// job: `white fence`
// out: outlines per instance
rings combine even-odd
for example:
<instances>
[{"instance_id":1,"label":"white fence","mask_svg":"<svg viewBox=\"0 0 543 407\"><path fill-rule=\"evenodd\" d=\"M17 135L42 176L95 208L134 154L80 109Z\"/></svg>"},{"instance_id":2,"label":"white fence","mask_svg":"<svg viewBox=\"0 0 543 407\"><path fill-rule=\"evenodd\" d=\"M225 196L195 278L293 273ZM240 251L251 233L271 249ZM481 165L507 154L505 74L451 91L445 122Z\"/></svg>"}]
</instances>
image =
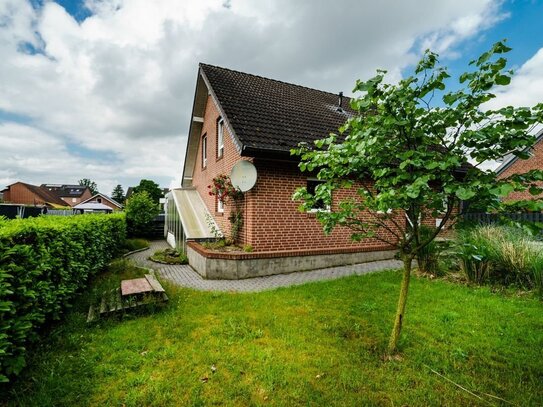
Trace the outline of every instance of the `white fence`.
<instances>
[{"instance_id":1,"label":"white fence","mask_svg":"<svg viewBox=\"0 0 543 407\"><path fill-rule=\"evenodd\" d=\"M49 209L46 214L46 215L50 216L71 216L76 214L73 210L69 209L61 210L57 210Z\"/></svg>"}]
</instances>

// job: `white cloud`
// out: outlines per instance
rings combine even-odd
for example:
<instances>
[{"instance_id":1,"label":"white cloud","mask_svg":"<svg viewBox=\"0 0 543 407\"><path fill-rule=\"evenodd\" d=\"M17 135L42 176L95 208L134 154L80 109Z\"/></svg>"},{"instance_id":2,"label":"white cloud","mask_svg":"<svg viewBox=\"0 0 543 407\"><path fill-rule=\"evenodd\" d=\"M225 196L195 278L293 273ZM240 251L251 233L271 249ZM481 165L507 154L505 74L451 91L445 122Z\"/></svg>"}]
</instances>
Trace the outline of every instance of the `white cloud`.
<instances>
[{"instance_id":1,"label":"white cloud","mask_svg":"<svg viewBox=\"0 0 543 407\"><path fill-rule=\"evenodd\" d=\"M532 106L543 101L543 48L541 48L528 60L522 65L514 75L510 84L504 88L499 87L494 90L496 97L485 105L493 109L509 105L516 106Z\"/></svg>"},{"instance_id":2,"label":"white cloud","mask_svg":"<svg viewBox=\"0 0 543 407\"><path fill-rule=\"evenodd\" d=\"M489 0L409 1L376 1L345 0L340 2L273 0L262 2L231 0L226 8L223 0L85 0L93 15L79 23L56 3L49 1L39 10L34 10L26 0L3 0L0 6L0 109L31 118L28 125L2 129L8 148L0 150L0 162L4 163L0 176L0 186L20 179L30 182L70 182L79 177L93 178L107 194L118 181L126 186L143 178L154 179L166 185L180 174L198 62L206 62L326 90L350 92L356 79L371 76L377 68L386 68L396 80L405 66L415 61L412 49L416 45L432 46L452 55L455 46L502 18L498 3ZM32 161L20 164L31 148L19 145L23 152L21 160L5 159L14 156L9 132L31 134L32 145L38 145L40 137L48 141L32 152ZM107 159L96 158L99 154L81 158L67 143L86 149L108 152ZM31 54L20 52L25 42L42 52Z\"/></svg>"}]
</instances>

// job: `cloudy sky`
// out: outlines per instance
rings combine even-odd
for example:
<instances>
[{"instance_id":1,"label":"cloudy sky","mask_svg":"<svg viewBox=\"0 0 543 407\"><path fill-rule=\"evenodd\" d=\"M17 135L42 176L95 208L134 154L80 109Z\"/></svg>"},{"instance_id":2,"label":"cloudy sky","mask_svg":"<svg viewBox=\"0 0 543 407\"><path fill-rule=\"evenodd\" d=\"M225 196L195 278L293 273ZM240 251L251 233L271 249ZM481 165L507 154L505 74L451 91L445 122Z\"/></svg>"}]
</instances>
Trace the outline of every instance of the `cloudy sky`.
<instances>
[{"instance_id":1,"label":"cloudy sky","mask_svg":"<svg viewBox=\"0 0 543 407\"><path fill-rule=\"evenodd\" d=\"M31 183L75 183L83 177L95 180L103 193L110 193L116 184L135 185L143 178L152 179L166 187L179 183L199 61L334 92L351 90L356 79L366 79L378 68L388 69L392 81L407 73L424 49L429 47L439 52L443 63L450 66L452 73L461 73L466 64L498 40L506 38L514 49L508 57L517 74L508 90L499 94L496 104L510 103L528 105L543 99L543 37L539 29L543 8L542 1L434 0L261 0L0 0L0 188L19 180Z\"/></svg>"}]
</instances>

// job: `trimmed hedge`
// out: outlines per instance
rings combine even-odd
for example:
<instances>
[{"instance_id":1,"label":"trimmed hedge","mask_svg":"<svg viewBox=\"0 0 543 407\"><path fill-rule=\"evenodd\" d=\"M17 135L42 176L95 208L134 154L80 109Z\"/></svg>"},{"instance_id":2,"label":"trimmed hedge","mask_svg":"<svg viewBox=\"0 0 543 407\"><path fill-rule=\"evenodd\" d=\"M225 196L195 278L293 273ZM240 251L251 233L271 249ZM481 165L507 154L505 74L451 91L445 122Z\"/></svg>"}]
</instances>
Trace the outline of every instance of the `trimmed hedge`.
<instances>
[{"instance_id":1,"label":"trimmed hedge","mask_svg":"<svg viewBox=\"0 0 543 407\"><path fill-rule=\"evenodd\" d=\"M60 318L62 312L77 291L86 286L89 276L103 269L119 251L126 237L126 223L123 213L109 215L86 215L63 217L54 216L0 221L0 381L7 381L9 376L18 374L25 365L25 345L37 339L40 328L48 321Z\"/></svg>"}]
</instances>

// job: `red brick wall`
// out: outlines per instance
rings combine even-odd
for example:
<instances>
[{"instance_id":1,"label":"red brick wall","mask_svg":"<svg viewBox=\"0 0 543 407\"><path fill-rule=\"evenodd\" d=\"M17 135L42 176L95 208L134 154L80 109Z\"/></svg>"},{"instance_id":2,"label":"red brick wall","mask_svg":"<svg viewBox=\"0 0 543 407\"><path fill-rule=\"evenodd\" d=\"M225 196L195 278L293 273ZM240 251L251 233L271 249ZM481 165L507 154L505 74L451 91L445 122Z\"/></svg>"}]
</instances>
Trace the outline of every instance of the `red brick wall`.
<instances>
[{"instance_id":1,"label":"red brick wall","mask_svg":"<svg viewBox=\"0 0 543 407\"><path fill-rule=\"evenodd\" d=\"M221 230L228 236L230 235L230 223L228 219L232 206L226 203L224 213L217 212L217 201L215 196L210 196L208 186L217 175L224 174L228 175L234 165L241 157L238 153L235 145L227 127L224 127L224 152L222 158L217 158L217 122L220 117L219 112L211 96L208 96L204 116L204 121L200 138L198 153L192 180L193 185L198 191L209 211L214 217ZM207 164L204 169L202 162L202 139L205 134L207 137ZM245 237L245 232L242 230L241 237Z\"/></svg>"},{"instance_id":2,"label":"red brick wall","mask_svg":"<svg viewBox=\"0 0 543 407\"><path fill-rule=\"evenodd\" d=\"M533 146L533 156L525 160L521 159L518 159L497 177L500 179L506 178L514 174L521 174L534 169L543 169L543 143L541 140ZM543 194L537 195L530 194L528 190L524 192L513 192L504 199L508 201L542 198ZM538 183L539 187L543 186L543 183Z\"/></svg>"},{"instance_id":3,"label":"red brick wall","mask_svg":"<svg viewBox=\"0 0 543 407\"><path fill-rule=\"evenodd\" d=\"M11 203L31 205L42 205L45 203L43 199L38 196L31 191L24 185L20 183L15 183L9 187L9 189L4 192L4 198L3 198L6 203Z\"/></svg>"},{"instance_id":4,"label":"red brick wall","mask_svg":"<svg viewBox=\"0 0 543 407\"><path fill-rule=\"evenodd\" d=\"M92 197L92 195L89 189L86 189L84 193L79 197L61 197L62 200L72 207Z\"/></svg>"},{"instance_id":5,"label":"red brick wall","mask_svg":"<svg viewBox=\"0 0 543 407\"><path fill-rule=\"evenodd\" d=\"M351 230L346 228L336 228L331 235L325 236L321 225L313 214L298 212L299 202L292 202L292 195L297 187L306 186L308 175L300 172L295 163L285 161L249 159L254 162L258 172L258 179L254 188L245 194L244 209L244 226L240 233L240 243L252 245L255 251L270 251L342 248L368 248L383 249L384 243L375 239L368 239L357 243L350 241ZM208 187L214 177L220 174L229 174L234 164L242 158L238 153L226 126L224 133L224 156L217 160L217 121L220 116L211 96L209 95L204 115L204 120L193 177L193 186L197 189L208 209L224 233L229 237L231 229L228 217L233 206L227 203L223 214L217 212L216 197L210 196ZM207 137L207 166L202 168L202 137L205 133ZM354 193L355 189L337 192L334 201Z\"/></svg>"},{"instance_id":6,"label":"red brick wall","mask_svg":"<svg viewBox=\"0 0 543 407\"><path fill-rule=\"evenodd\" d=\"M365 239L361 242L353 242L350 238L352 231L344 227L336 227L330 235L326 236L314 213L301 213L298 209L300 202L292 201L292 196L296 188L306 186L308 175L299 171L296 163L256 159L255 163L258 173L258 179L255 187L250 193L254 202L251 206L248 227L252 230L251 243L257 250L268 250L350 248L366 248L371 247L382 248L384 243L376 239ZM349 196L354 196L356 188L336 191L332 200L332 205Z\"/></svg>"}]
</instances>

